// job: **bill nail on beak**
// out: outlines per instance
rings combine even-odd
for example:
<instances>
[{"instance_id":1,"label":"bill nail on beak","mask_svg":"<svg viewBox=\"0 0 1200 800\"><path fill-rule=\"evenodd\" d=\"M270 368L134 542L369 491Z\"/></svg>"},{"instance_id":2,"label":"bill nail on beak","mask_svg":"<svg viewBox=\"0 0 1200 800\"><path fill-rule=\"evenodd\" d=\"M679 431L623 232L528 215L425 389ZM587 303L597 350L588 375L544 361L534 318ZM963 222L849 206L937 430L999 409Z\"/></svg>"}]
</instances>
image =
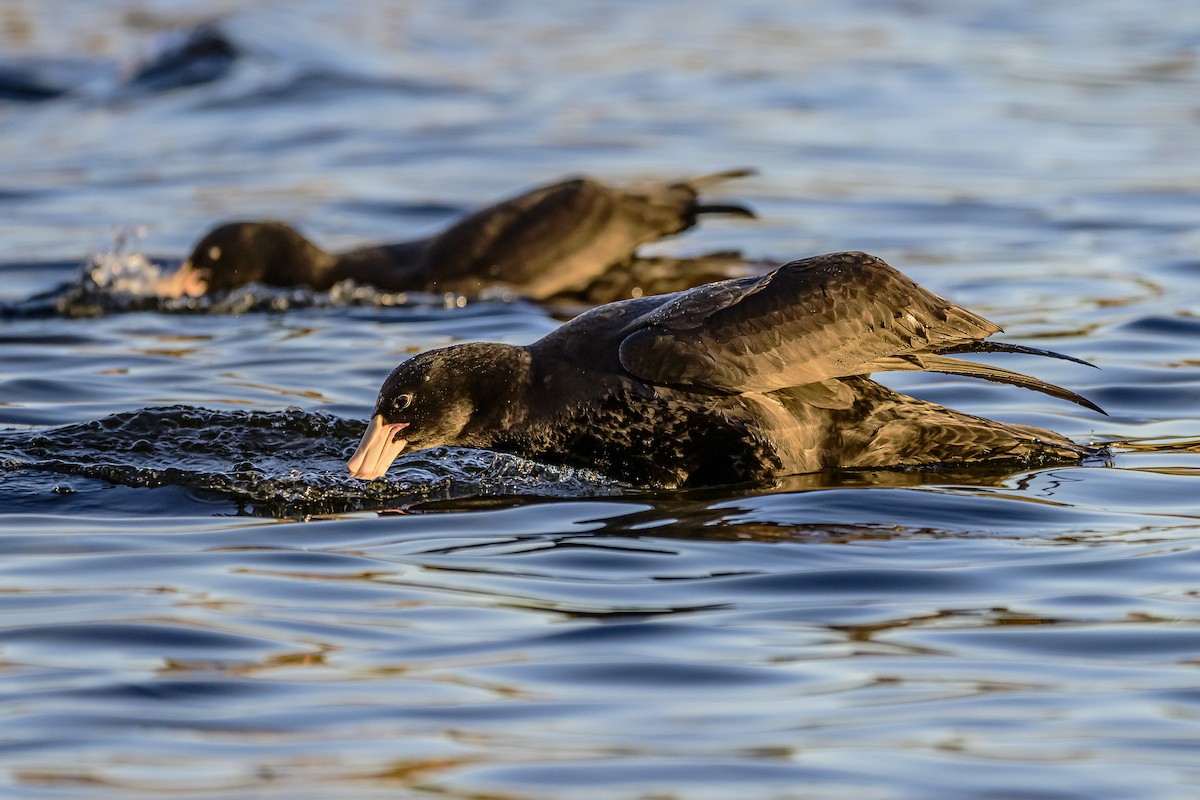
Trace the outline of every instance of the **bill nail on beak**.
<instances>
[{"instance_id":1,"label":"bill nail on beak","mask_svg":"<svg viewBox=\"0 0 1200 800\"><path fill-rule=\"evenodd\" d=\"M406 427L408 423L386 424L381 414L376 414L371 419L358 447L348 463L348 468L352 476L364 480L372 480L382 477L407 444L406 440L398 438L398 433Z\"/></svg>"}]
</instances>

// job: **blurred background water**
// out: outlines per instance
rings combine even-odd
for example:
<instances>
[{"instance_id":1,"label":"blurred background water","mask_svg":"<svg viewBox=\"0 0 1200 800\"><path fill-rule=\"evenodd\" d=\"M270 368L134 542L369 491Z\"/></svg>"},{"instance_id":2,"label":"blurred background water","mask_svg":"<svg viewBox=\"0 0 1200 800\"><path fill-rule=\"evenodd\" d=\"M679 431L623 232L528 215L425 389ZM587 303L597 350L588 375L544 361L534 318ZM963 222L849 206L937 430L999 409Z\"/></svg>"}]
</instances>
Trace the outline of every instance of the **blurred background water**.
<instances>
[{"instance_id":1,"label":"blurred background water","mask_svg":"<svg viewBox=\"0 0 1200 800\"><path fill-rule=\"evenodd\" d=\"M266 796L584 798L1194 798L1200 791L1200 124L1200 7L1157 0L918 2L520 1L6 0L0 19L0 786L13 796ZM715 219L645 252L686 255L727 248L778 261L834 250L865 249L1007 329L1006 338L1087 358L1102 369L1017 358L1013 365L1081 392L1106 408L1108 418L1038 395L941 376L892 376L888 384L973 413L1054 428L1083 441L1124 440L1109 462L1028 472L848 473L792 477L772 486L670 493L629 491L595 476L477 452L445 450L402 458L386 481L367 486L346 476L343 465L387 371L409 353L465 339L529 342L559 324L547 311L523 302L359 301L284 292L269 311L236 304L198 314L99 307L85 319L29 308L28 299L76 280L89 257L174 264L213 222L239 217L285 218L331 249L415 237L518 190L580 172L615 181L677 178L740 165L761 171L720 191L757 209L760 221Z\"/></svg>"}]
</instances>

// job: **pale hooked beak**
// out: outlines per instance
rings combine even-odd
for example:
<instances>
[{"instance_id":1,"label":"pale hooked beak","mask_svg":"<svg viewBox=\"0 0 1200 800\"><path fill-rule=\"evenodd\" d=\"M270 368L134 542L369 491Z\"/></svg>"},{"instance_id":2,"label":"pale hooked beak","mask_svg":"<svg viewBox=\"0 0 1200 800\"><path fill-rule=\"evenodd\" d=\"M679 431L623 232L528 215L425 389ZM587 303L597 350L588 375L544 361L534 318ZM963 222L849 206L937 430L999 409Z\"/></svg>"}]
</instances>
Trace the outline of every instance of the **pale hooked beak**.
<instances>
[{"instance_id":1,"label":"pale hooked beak","mask_svg":"<svg viewBox=\"0 0 1200 800\"><path fill-rule=\"evenodd\" d=\"M352 476L365 480L372 480L382 477L407 444L406 440L398 437L398 433L406 427L408 423L386 424L381 414L376 414L371 419L358 447L348 463L348 468Z\"/></svg>"},{"instance_id":2,"label":"pale hooked beak","mask_svg":"<svg viewBox=\"0 0 1200 800\"><path fill-rule=\"evenodd\" d=\"M177 270L169 275L159 279L155 287L157 296L175 298L184 296L193 297L199 297L205 294L207 290L208 270L194 268L189 260L184 262Z\"/></svg>"}]
</instances>

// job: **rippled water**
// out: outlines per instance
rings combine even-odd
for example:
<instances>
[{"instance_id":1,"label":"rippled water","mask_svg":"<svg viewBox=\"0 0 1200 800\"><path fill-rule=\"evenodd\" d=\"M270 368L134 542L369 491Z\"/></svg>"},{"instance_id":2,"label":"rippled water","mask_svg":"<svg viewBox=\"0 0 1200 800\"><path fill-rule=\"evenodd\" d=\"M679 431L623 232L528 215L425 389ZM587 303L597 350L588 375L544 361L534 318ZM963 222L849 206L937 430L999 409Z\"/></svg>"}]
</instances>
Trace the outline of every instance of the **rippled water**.
<instances>
[{"instance_id":1,"label":"rippled water","mask_svg":"<svg viewBox=\"0 0 1200 800\"><path fill-rule=\"evenodd\" d=\"M1200 794L1200 104L1200 7L1164 2L1033 3L521 2L221 2L38 0L0 8L0 791L18 796L354 796L556 798L1191 798ZM1081 441L1121 441L1108 462L1023 472L840 473L790 477L774 485L671 493L635 491L598 476L475 451L441 450L403 457L385 481L366 486L343 471L383 375L406 354L464 339L528 342L556 327L559 316L525 302L387 295L344 287L333 294L247 291L216 304L149 304L81 279L82 272L175 263L213 221L236 217L288 218L329 248L416 237L505 194L580 171L615 180L679 177L747 164L761 173L721 191L758 209L759 222L716 219L647 253L685 255L732 248L772 261L843 249L867 249L1007 329L1006 339L1061 350L1102 368L1018 357L1005 362L1083 393L1109 411L1108 418L1040 395L943 376L894 375L888 384L973 413L1054 428Z\"/></svg>"}]
</instances>

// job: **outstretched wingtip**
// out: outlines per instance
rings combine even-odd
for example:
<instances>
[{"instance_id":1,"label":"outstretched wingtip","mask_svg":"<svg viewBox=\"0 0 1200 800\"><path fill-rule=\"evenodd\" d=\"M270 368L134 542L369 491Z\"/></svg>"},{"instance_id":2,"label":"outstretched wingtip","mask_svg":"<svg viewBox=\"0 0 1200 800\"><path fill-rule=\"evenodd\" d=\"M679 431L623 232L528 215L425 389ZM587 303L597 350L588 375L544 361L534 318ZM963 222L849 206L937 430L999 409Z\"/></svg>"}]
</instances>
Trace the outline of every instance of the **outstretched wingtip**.
<instances>
[{"instance_id":1,"label":"outstretched wingtip","mask_svg":"<svg viewBox=\"0 0 1200 800\"><path fill-rule=\"evenodd\" d=\"M735 179L752 176L758 174L758 169L745 167L719 171L698 176L686 180L684 184L694 190L698 191L713 184Z\"/></svg>"},{"instance_id":2,"label":"outstretched wingtip","mask_svg":"<svg viewBox=\"0 0 1200 800\"><path fill-rule=\"evenodd\" d=\"M694 210L696 214L723 214L735 216L743 218L754 219L758 218L757 214L750 208L739 204L701 204L695 206Z\"/></svg>"},{"instance_id":3,"label":"outstretched wingtip","mask_svg":"<svg viewBox=\"0 0 1200 800\"><path fill-rule=\"evenodd\" d=\"M1065 400L1095 411L1105 416L1109 416L1105 410L1089 399L1077 393L1049 383L1037 381L1038 385L1026 384L1016 384ZM1045 387L1052 387L1055 391L1048 391Z\"/></svg>"},{"instance_id":4,"label":"outstretched wingtip","mask_svg":"<svg viewBox=\"0 0 1200 800\"><path fill-rule=\"evenodd\" d=\"M1097 365L1085 360L1050 350L990 340L981 340L938 351L943 354L975 352L973 353L982 353L1001 352L1041 356L1063 360L1097 369L1101 369Z\"/></svg>"},{"instance_id":5,"label":"outstretched wingtip","mask_svg":"<svg viewBox=\"0 0 1200 800\"><path fill-rule=\"evenodd\" d=\"M943 354L953 352L997 352L1022 354L1040 356L1058 359L1090 367L1096 369L1101 369L1097 365L1082 359L1050 350L996 341L986 340L968 344L960 347L941 351ZM1110 416L1103 408L1079 394L1056 386L1062 393L1055 395L1097 412L1105 416Z\"/></svg>"},{"instance_id":6,"label":"outstretched wingtip","mask_svg":"<svg viewBox=\"0 0 1200 800\"><path fill-rule=\"evenodd\" d=\"M1002 368L980 363L953 358L940 354L922 354L906 360L926 370L983 379L1018 386L1071 402L1109 416L1100 406L1075 392L1037 378Z\"/></svg>"},{"instance_id":7,"label":"outstretched wingtip","mask_svg":"<svg viewBox=\"0 0 1200 800\"><path fill-rule=\"evenodd\" d=\"M1105 416L1111 416L1105 410L1095 403L1079 395L1076 395L1078 398L1077 402L1084 406L1093 410Z\"/></svg>"}]
</instances>

